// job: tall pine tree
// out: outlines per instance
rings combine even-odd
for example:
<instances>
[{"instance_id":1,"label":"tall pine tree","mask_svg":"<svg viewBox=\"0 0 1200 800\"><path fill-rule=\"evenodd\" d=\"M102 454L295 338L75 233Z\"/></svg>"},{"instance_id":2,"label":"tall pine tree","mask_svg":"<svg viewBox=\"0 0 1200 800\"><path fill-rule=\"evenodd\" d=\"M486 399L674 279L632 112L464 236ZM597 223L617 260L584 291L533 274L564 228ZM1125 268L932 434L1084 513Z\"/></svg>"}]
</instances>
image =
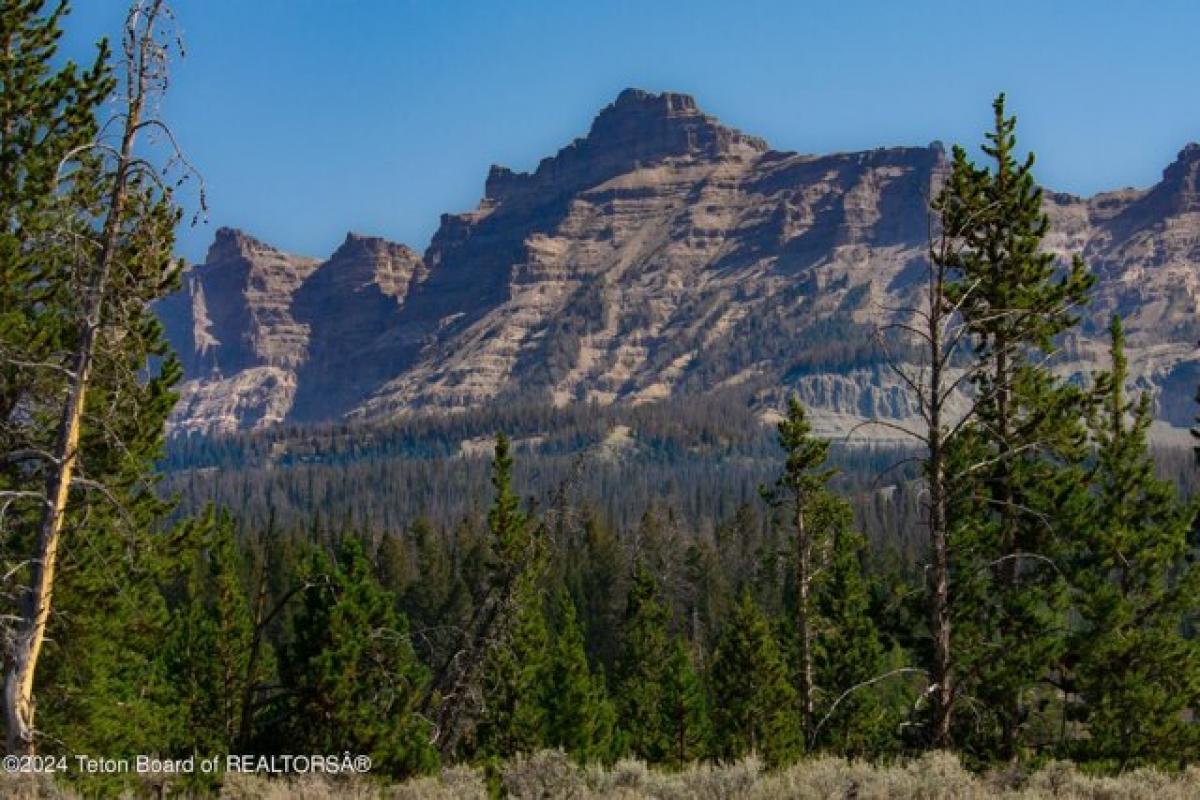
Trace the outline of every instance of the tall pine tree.
<instances>
[{"instance_id":1,"label":"tall pine tree","mask_svg":"<svg viewBox=\"0 0 1200 800\"><path fill-rule=\"evenodd\" d=\"M119 148L98 144L104 101L115 85L104 42L91 69L54 65L65 4L12 0L0 4L0 311L0 450L0 495L5 501L0 527L11 585L4 587L12 624L7 636L5 709L9 751L28 753L37 748L39 731L54 750L125 755L147 751L169 740L170 696L159 646L167 630L168 610L159 588L173 577L190 529L168 537L161 529L170 505L156 493L155 461L161 456L164 423L174 403L172 387L181 374L149 305L173 287L179 266L171 256L180 213L170 186L134 149L138 134L162 122L153 116L165 84L169 56L160 4L140 4L125 33L127 92L108 123L121 134Z\"/></svg>"},{"instance_id":2,"label":"tall pine tree","mask_svg":"<svg viewBox=\"0 0 1200 800\"><path fill-rule=\"evenodd\" d=\"M547 724L546 703L550 669L550 638L546 622L538 574L526 572L519 580L515 603L515 616L509 636L489 649L485 661L481 688L483 711L476 728L474 746L477 756L501 759L534 752L547 744Z\"/></svg>"},{"instance_id":3,"label":"tall pine tree","mask_svg":"<svg viewBox=\"0 0 1200 800\"><path fill-rule=\"evenodd\" d=\"M698 675L686 641L682 636L676 636L673 643L670 660L666 666L663 679L662 709L666 717L670 740L666 762L677 769L681 769L690 763L703 758L707 751L711 734L707 696L703 683Z\"/></svg>"},{"instance_id":4,"label":"tall pine tree","mask_svg":"<svg viewBox=\"0 0 1200 800\"><path fill-rule=\"evenodd\" d=\"M1064 585L1060 564L1067 536L1063 510L1079 507L1086 436L1081 423L1088 405L1085 393L1054 376L1047 363L1058 337L1076 325L1078 308L1085 302L1092 280L1078 256L1064 270L1042 245L1050 225L1032 171L1034 157L1016 158L1015 119L1006 114L1003 94L994 103L994 126L983 149L991 165L977 168L961 147L954 148L951 172L935 204L946 235L958 242L949 257L954 279L946 286L947 302L958 308L974 346L972 431L955 445L971 462L964 466L977 516L956 520L952 548L973 558L958 565L952 585L977 585L970 603L960 590L954 615L963 616L953 644L960 682L954 691L968 695L984 724L973 729L973 747L1004 759L1018 756L1034 719L1037 693L1049 691L1044 682L1062 649Z\"/></svg>"},{"instance_id":5,"label":"tall pine tree","mask_svg":"<svg viewBox=\"0 0 1200 800\"><path fill-rule=\"evenodd\" d=\"M179 747L180 751L218 755L236 751L250 675L250 652L254 632L248 599L239 569L242 559L234 540L232 520L228 516L210 511L198 522L206 528L206 546L196 553L181 602L172 616L171 634L166 645L168 675L178 698L181 729Z\"/></svg>"},{"instance_id":6,"label":"tall pine tree","mask_svg":"<svg viewBox=\"0 0 1200 800\"><path fill-rule=\"evenodd\" d=\"M865 539L851 527L850 507L840 498L828 497L826 501L837 506L827 512L835 520L829 567L818 582L817 603L819 618L816 665L821 691L818 707L823 723L821 730L810 732L810 742L843 755L860 757L878 754L890 749L901 720L895 708L889 708L881 699L879 681L887 670L885 656L879 633L871 617L869 590L864 568Z\"/></svg>"},{"instance_id":7,"label":"tall pine tree","mask_svg":"<svg viewBox=\"0 0 1200 800\"><path fill-rule=\"evenodd\" d=\"M795 606L795 638L799 664L798 681L802 730L805 738L810 736L816 721L816 704L819 691L816 672L816 636L818 628L813 596L814 579L826 566L830 551L832 519L828 513L833 507L828 501L826 483L836 470L825 466L830 443L814 436L804 408L797 397L793 396L788 401L787 415L778 425L778 440L786 455L784 470L776 482L775 491L765 495L786 520L793 538Z\"/></svg>"}]
</instances>

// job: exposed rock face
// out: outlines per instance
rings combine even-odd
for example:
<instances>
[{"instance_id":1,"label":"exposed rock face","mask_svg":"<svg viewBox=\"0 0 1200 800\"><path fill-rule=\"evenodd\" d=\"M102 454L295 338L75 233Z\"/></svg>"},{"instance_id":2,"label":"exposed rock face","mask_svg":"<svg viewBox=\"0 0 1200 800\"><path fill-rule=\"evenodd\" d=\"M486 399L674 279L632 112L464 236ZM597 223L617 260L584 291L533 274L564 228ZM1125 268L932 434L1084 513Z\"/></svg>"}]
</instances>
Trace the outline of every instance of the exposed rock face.
<instances>
[{"instance_id":1,"label":"exposed rock face","mask_svg":"<svg viewBox=\"0 0 1200 800\"><path fill-rule=\"evenodd\" d=\"M291 310L293 296L318 264L315 260L289 255L236 230L221 228L203 263L186 274L184 291L168 300L160 311L188 378L170 424L178 431L220 431L260 427L281 421L290 409L296 386L295 371L308 357L308 327L296 319Z\"/></svg>"},{"instance_id":2,"label":"exposed rock face","mask_svg":"<svg viewBox=\"0 0 1200 800\"><path fill-rule=\"evenodd\" d=\"M405 246L374 237L349 234L340 248L310 276L295 294L292 307L296 318L309 327L308 357L299 374L299 389L290 416L296 421L326 419L335 416L393 376L389 348L381 338L399 322L399 313L410 287L424 279L426 272L419 256Z\"/></svg>"},{"instance_id":3,"label":"exposed rock face","mask_svg":"<svg viewBox=\"0 0 1200 800\"><path fill-rule=\"evenodd\" d=\"M477 210L446 216L422 259L402 245L352 235L323 265L279 253L241 234L223 230L185 292L162 302L161 311L191 378L173 422L177 430L220 430L349 416L376 420L418 409L456 410L517 397L556 402L640 402L740 384L761 389L768 407L787 389L798 391L824 432L843 431L872 414L907 420L915 409L872 345L871 331L911 298L923 275L928 201L948 165L941 145L816 156L778 152L702 113L688 96L627 90L598 115L589 133L524 175L493 166ZM1081 252L1100 280L1082 332L1067 341L1058 367L1066 374L1087 373L1105 363L1104 329L1112 312L1125 316L1136 383L1159 392L1159 417L1179 427L1190 423L1192 388L1200 377L1194 346L1200 335L1200 147L1190 144L1152 190L1122 190L1087 199L1047 194L1054 232L1048 245L1064 254Z\"/></svg>"}]
</instances>

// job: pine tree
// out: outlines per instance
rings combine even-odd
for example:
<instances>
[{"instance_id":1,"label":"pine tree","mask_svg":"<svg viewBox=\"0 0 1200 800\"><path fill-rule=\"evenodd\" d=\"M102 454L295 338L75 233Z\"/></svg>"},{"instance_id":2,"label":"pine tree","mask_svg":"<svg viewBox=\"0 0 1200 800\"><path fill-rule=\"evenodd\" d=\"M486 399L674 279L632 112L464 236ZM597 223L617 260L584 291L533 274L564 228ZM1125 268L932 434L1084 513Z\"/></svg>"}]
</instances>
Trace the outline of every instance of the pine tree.
<instances>
[{"instance_id":1,"label":"pine tree","mask_svg":"<svg viewBox=\"0 0 1200 800\"><path fill-rule=\"evenodd\" d=\"M618 658L628 568L621 551L621 542L611 530L589 513L584 526L585 555L582 561L578 603L587 641L589 657L611 672Z\"/></svg>"},{"instance_id":2,"label":"pine tree","mask_svg":"<svg viewBox=\"0 0 1200 800\"><path fill-rule=\"evenodd\" d=\"M817 600L820 627L816 639L816 671L822 692L818 708L824 723L819 732L813 731L813 743L842 755L859 757L876 754L889 749L901 719L881 701L878 687L870 683L886 673L885 655L878 631L871 617L870 598L862 561L865 549L865 539L850 527L850 507L840 498L829 497L826 501L836 506L827 513L834 519L829 567L818 583Z\"/></svg>"},{"instance_id":3,"label":"pine tree","mask_svg":"<svg viewBox=\"0 0 1200 800\"><path fill-rule=\"evenodd\" d=\"M74 150L92 141L98 132L97 110L115 86L109 63L108 43L101 42L91 69L81 71L74 62L55 68L62 21L68 10L65 0L47 10L45 0L6 0L0 7L0 39L4 56L0 66L0 344L0 415L3 452L14 452L21 444L22 430L13 415L20 406L35 399L45 388L45 377L32 365L54 352L57 337L55 329L66 323L53 307L62 300L59 286L47 280L49 236L62 218L56 177L61 162ZM7 459L0 468L10 485L19 485L20 464Z\"/></svg>"},{"instance_id":4,"label":"pine tree","mask_svg":"<svg viewBox=\"0 0 1200 800\"><path fill-rule=\"evenodd\" d=\"M1123 389L1128 378L1122 324L1115 317L1110 328L1112 371L1100 381L1105 406L1092 423L1098 450L1092 477L1096 495L1091 523L1080 537L1071 569L1078 623L1071 637L1066 686L1074 700L1071 710L1086 734L1068 742L1068 751L1073 757L1121 770L1142 765L1182 765L1200 756L1200 736L1185 715L1200 705L1200 647L1182 631L1200 593L1200 571L1193 563L1189 538L1197 511L1196 504L1180 502L1171 483L1157 478L1146 438L1153 418L1150 394L1143 392L1137 400L1127 400Z\"/></svg>"},{"instance_id":5,"label":"pine tree","mask_svg":"<svg viewBox=\"0 0 1200 800\"><path fill-rule=\"evenodd\" d=\"M421 655L430 663L436 665L445 663L456 644L453 633L463 625L468 617L469 590L455 571L445 543L441 541L428 521L419 517L409 529L415 551L415 579L411 580L399 595L399 607L408 619Z\"/></svg>"},{"instance_id":6,"label":"pine tree","mask_svg":"<svg viewBox=\"0 0 1200 800\"><path fill-rule=\"evenodd\" d=\"M406 542L402 536L385 533L380 538L374 554L375 574L382 588L395 596L400 597L416 577L413 560Z\"/></svg>"},{"instance_id":7,"label":"pine tree","mask_svg":"<svg viewBox=\"0 0 1200 800\"><path fill-rule=\"evenodd\" d=\"M793 540L796 635L795 639L799 663L798 682L802 731L806 739L811 736L816 722L816 704L819 691L815 666L818 624L813 600L814 578L826 567L831 539L831 524L836 521L828 513L836 507L829 500L826 484L836 471L825 466L830 443L813 436L803 405L794 395L788 399L788 414L778 425L778 442L787 455L782 475L777 479L774 492L763 495L787 520Z\"/></svg>"},{"instance_id":8,"label":"pine tree","mask_svg":"<svg viewBox=\"0 0 1200 800\"><path fill-rule=\"evenodd\" d=\"M502 759L535 752L547 743L548 725L546 704L550 674L550 641L539 584L535 573L521 576L516 595L516 615L509 638L489 649L484 665L481 692L485 709L476 727L475 751L478 756Z\"/></svg>"},{"instance_id":9,"label":"pine tree","mask_svg":"<svg viewBox=\"0 0 1200 800\"><path fill-rule=\"evenodd\" d=\"M672 652L668 627L669 613L661 601L657 583L646 567L639 562L635 567L628 598L623 633L623 650L617 666L615 699L623 749L651 763L661 763L672 754L672 739L670 722L665 715L665 673Z\"/></svg>"},{"instance_id":10,"label":"pine tree","mask_svg":"<svg viewBox=\"0 0 1200 800\"><path fill-rule=\"evenodd\" d=\"M36 731L54 750L122 755L149 751L170 741L171 697L160 647L168 627L168 609L159 587L171 581L191 541L186 527L166 536L163 523L171 504L157 495L154 463L161 455L164 423L176 399L171 389L180 376L179 364L170 356L150 304L172 288L179 268L172 258L173 233L180 214L167 181L134 153L137 134L161 122L152 116L165 84L168 57L159 6L144 8L126 33L131 91L109 121L122 136L117 150L95 147L105 100L115 85L104 42L91 69L54 66L64 4L11 0L0 5L0 239L0 451L0 491L5 507L0 529L5 549L13 558L4 571L21 590L5 597L14 624L7 639L6 729L9 751L27 753L37 748Z\"/></svg>"},{"instance_id":11,"label":"pine tree","mask_svg":"<svg viewBox=\"0 0 1200 800\"><path fill-rule=\"evenodd\" d=\"M796 712L797 695L788 678L787 669L767 621L746 592L729 619L714 655L710 670L712 701L712 749L717 758L733 760L752 752L760 753L771 767L786 764L803 752L804 744Z\"/></svg>"},{"instance_id":12,"label":"pine tree","mask_svg":"<svg viewBox=\"0 0 1200 800\"><path fill-rule=\"evenodd\" d=\"M347 537L335 564L319 550L311 554L308 579L295 625L294 639L283 661L287 720L278 743L287 752L336 753L347 751L370 755L374 771L397 778L429 770L438 764L426 724L414 711L427 677L409 643L407 621L395 615L393 598L377 585L362 546L356 539Z\"/></svg>"},{"instance_id":13,"label":"pine tree","mask_svg":"<svg viewBox=\"0 0 1200 800\"><path fill-rule=\"evenodd\" d=\"M1065 540L1064 509L1079 507L1085 434L1080 421L1089 406L1085 393L1055 377L1046 363L1057 338L1077 324L1076 309L1085 302L1092 280L1078 256L1062 271L1053 255L1041 247L1050 226L1032 173L1033 157L1016 160L1015 119L1007 116L1002 94L994 103L994 127L983 150L991 162L990 168L974 166L962 148L955 147L951 172L935 204L946 235L959 244L949 255L954 278L946 287L947 303L958 308L974 346L975 363L970 372L975 392L970 443L955 443L960 456L971 450L970 493L981 500L978 517L956 520L955 550L973 553L973 561L957 565L959 578L969 584L979 572L988 579L969 606L959 601L955 614L966 617L954 647L959 674L971 679L955 691L971 695L975 708L986 710L987 722L973 745L980 752L1006 759L1019 755L1024 731L1032 724L1031 691L1049 674L1062 647L1063 582L1057 565Z\"/></svg>"},{"instance_id":14,"label":"pine tree","mask_svg":"<svg viewBox=\"0 0 1200 800\"><path fill-rule=\"evenodd\" d=\"M210 511L198 522L206 528L206 547L196 553L182 603L173 615L171 635L166 644L168 675L177 695L182 726L179 751L204 755L217 755L235 752L247 690L253 624L246 592L238 569L242 560L235 543L231 518Z\"/></svg>"},{"instance_id":15,"label":"pine tree","mask_svg":"<svg viewBox=\"0 0 1200 800\"><path fill-rule=\"evenodd\" d=\"M492 753L499 754L542 737L541 722L523 717L516 722L514 714L533 714L537 707L524 703L526 679L513 673L512 652L525 647L528 642L546 641L544 614L539 590L545 570L545 535L522 509L512 485L513 461L507 436L502 433L497 436L491 478L495 496L488 515L488 542L480 552L486 578L481 584L474 613L454 655L441 664L423 705L434 708L439 751L447 757L457 752L479 718L481 701L487 700L484 684L488 679L509 691L509 705L482 711L492 718L477 735L490 740Z\"/></svg>"},{"instance_id":16,"label":"pine tree","mask_svg":"<svg viewBox=\"0 0 1200 800\"><path fill-rule=\"evenodd\" d=\"M607 760L611 752L615 712L607 697L602 678L592 673L588 664L582 636L573 602L563 593L558 599L560 626L551 650L543 698L546 711L546 745L559 747L571 754L581 763Z\"/></svg>"},{"instance_id":17,"label":"pine tree","mask_svg":"<svg viewBox=\"0 0 1200 800\"><path fill-rule=\"evenodd\" d=\"M488 513L488 524L492 537L492 548L494 555L502 565L520 565L528 552L530 522L520 507L520 499L512 488L513 472L513 462L510 439L503 433L497 434L492 474L492 482L495 494L493 504Z\"/></svg>"},{"instance_id":18,"label":"pine tree","mask_svg":"<svg viewBox=\"0 0 1200 800\"><path fill-rule=\"evenodd\" d=\"M682 636L675 636L670 659L664 671L663 684L663 710L667 718L671 745L665 762L679 769L704 757L707 751L710 735L707 701L704 687L693 665L686 641Z\"/></svg>"}]
</instances>

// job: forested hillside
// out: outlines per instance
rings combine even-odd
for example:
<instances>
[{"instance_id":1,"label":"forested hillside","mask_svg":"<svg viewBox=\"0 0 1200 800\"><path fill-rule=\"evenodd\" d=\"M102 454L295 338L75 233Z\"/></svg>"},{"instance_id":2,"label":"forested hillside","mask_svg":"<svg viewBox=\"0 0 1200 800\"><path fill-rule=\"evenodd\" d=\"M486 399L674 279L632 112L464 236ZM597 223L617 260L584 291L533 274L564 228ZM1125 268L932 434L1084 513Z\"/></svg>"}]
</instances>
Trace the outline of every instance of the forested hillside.
<instances>
[{"instance_id":1,"label":"forested hillside","mask_svg":"<svg viewBox=\"0 0 1200 800\"><path fill-rule=\"evenodd\" d=\"M1162 269L1120 293L1072 246L1072 230L1040 188L1003 94L996 97L981 148L952 147L935 195L901 194L896 213L934 221L895 307L868 338L861 326L813 323L836 341L812 350L773 314L796 299L845 306L869 290L773 272L780 291L756 296L754 337L730 340L740 360L767 348L808 376L831 353L869 356L905 415L880 407L832 437L788 373L767 371L697 392L653 391L634 404L588 393L491 392L470 359L454 362L464 385L415 352L412 372L359 410L406 404L406 414L353 414L341 421L278 418L257 430L167 435L181 390L219 400L223 382L188 386L155 309L181 299L174 237L194 172L158 114L179 43L163 0L134 1L116 58L103 42L89 68L55 60L66 7L0 0L0 479L6 771L39 774L21 786L46 794L67 783L86 795L293 791L295 772L317 771L334 791L437 775L493 797L616 790L623 769L640 791L706 780L709 795L806 790L820 773L847 795L903 784L913 796L1067 784L1107 792L1104 776L1131 773L1186 793L1200 755L1200 609L1195 452L1150 444L1163 408L1191 408L1195 386L1173 395L1180 377L1149 380L1134 362L1152 322L1191 332L1197 320L1176 301L1127 305L1186 267L1178 236ZM647 144L615 116L529 176L494 170L486 207L444 230L446 254L504 240L487 219L525 211L544 187L593 181L672 148L751 159L769 184L774 157L760 141L720 127L677 96L623 100L675 113ZM198 351L258 386L340 358L335 337L314 350L291 304L268 303L271 338L194 339ZM389 264L386 295L399 296L420 269L408 251L353 239L345 247ZM1191 214L1190 166L1171 192L1128 196L1117 206ZM298 293L325 267L266 253ZM418 292L471 292L431 267ZM557 381L580 366L548 360L530 368ZM502 338L482 336L459 354L492 354ZM449 385L463 407L452 414L433 400ZM342 319L341 334L357 342L359 319ZM219 317L207 294L198 329ZM506 351L491 367L533 357ZM708 380L700 367L672 386ZM154 768L118 768L143 756Z\"/></svg>"}]
</instances>

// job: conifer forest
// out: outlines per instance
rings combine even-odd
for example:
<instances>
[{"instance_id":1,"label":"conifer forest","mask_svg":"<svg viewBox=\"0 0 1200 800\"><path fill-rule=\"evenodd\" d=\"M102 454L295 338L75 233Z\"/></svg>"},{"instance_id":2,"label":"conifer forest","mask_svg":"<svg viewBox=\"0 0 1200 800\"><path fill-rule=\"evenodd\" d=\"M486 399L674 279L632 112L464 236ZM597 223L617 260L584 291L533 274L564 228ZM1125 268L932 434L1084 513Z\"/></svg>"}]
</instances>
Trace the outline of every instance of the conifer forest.
<instances>
[{"instance_id":1,"label":"conifer forest","mask_svg":"<svg viewBox=\"0 0 1200 800\"><path fill-rule=\"evenodd\" d=\"M184 53L166 0L134 0L124 24L79 64L58 52L73 12L58 0L0 0L0 581L5 759L0 789L9 796L331 796L464 797L799 797L1114 796L1123 778L1164 798L1200 792L1200 535L1197 452L1185 436L1160 437L1162 408L1191 409L1200 380L1146 381L1139 310L1100 300L1106 275L1059 225L1013 112L1021 97L982 97L974 124L981 137L946 149L928 195L902 198L921 231L900 290L886 296L780 272L783 289L761 301L754 329L702 353L742 366L788 356L783 369L732 381L698 366L662 397L559 399L535 389L578 373L611 305L591 319L561 317L563 352L523 372L527 390L446 410L423 400L398 413L303 418L217 430L180 429L178 407L195 408L193 356L177 352L167 309L196 278L178 254L177 235L211 214L204 170L171 126L172 71ZM886 386L903 417L880 406L835 430L813 386L832 369ZM507 198L558 176L516 176L494 166L488 189L496 228L516 218ZM796 328L784 306L802 292L840 292L840 310L816 328ZM768 164L756 140L723 130L714 147ZM427 277L405 307L443 287L430 257ZM577 140L573 158L606 164L597 144ZM1070 770L1075 789L1053 789L1052 770ZM210 288L205 313L215 327L222 312ZM860 302L888 308L869 317L847 309ZM1059 368L1067 356L1091 359L1082 371ZM472 237L500 237L484 220ZM946 785L916 785L936 772Z\"/></svg>"}]
</instances>

